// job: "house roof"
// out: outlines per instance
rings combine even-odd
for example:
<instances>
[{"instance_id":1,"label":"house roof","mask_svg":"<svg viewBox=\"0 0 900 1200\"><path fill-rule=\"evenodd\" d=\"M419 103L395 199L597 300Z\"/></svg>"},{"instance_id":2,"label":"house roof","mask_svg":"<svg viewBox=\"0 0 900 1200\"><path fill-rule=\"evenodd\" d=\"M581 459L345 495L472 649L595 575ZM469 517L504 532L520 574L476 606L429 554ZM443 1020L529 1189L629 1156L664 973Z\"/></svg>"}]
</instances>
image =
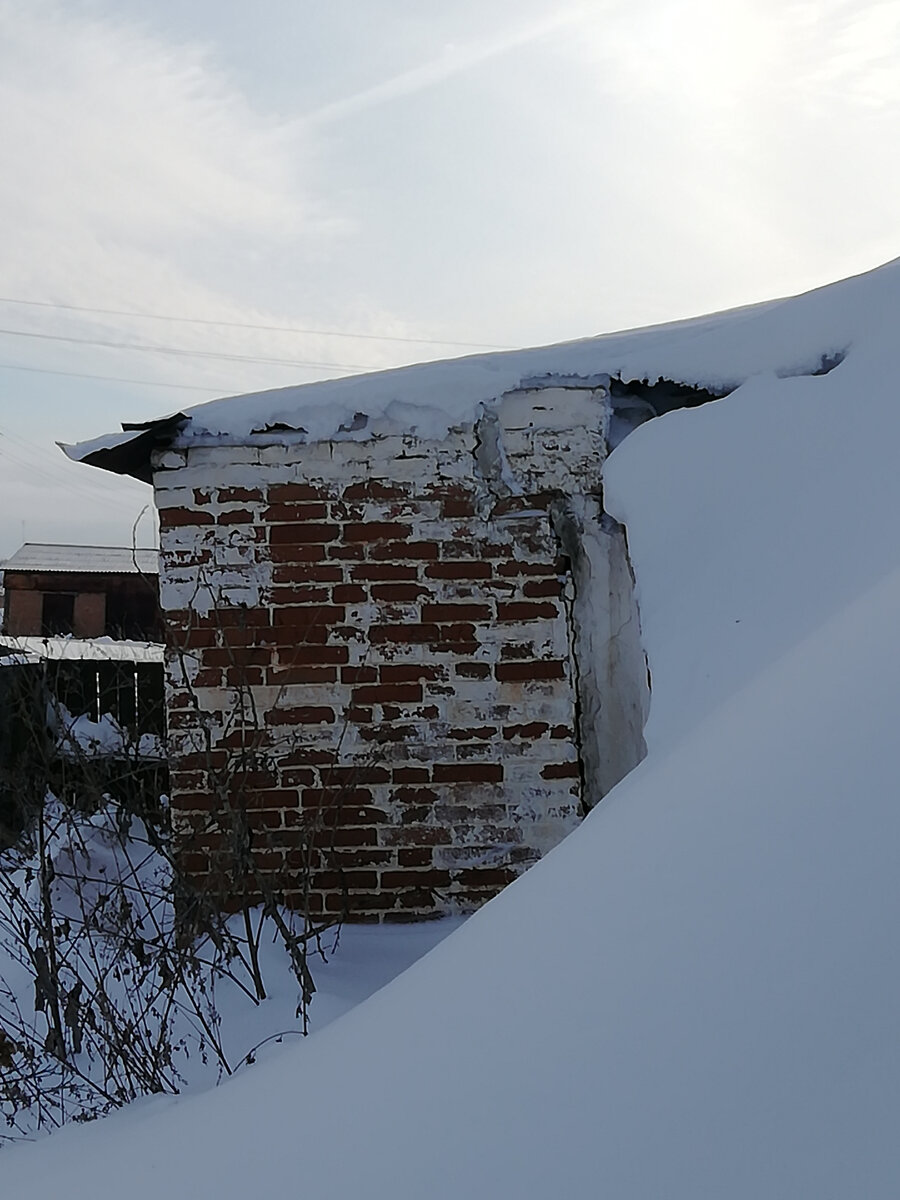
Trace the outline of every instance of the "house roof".
<instances>
[{"instance_id":1,"label":"house roof","mask_svg":"<svg viewBox=\"0 0 900 1200\"><path fill-rule=\"evenodd\" d=\"M873 336L870 306L855 303L860 294L881 296L884 314L895 312L900 288L900 259L869 272L790 298L746 306L713 315L543 347L465 357L214 400L150 421L123 425L123 432L62 448L71 459L152 482L151 455L153 448L197 444L264 444L286 440L364 440L387 433L408 432L424 438L443 438L449 429L475 422L483 409L508 392L534 386L590 386L589 381L604 373L615 384L669 382L724 395L758 374L773 373L781 377L823 373L839 363L854 345Z\"/></svg>"},{"instance_id":2,"label":"house roof","mask_svg":"<svg viewBox=\"0 0 900 1200\"><path fill-rule=\"evenodd\" d=\"M158 574L158 551L149 548L133 549L129 547L89 546L25 543L3 566L4 573L20 571L50 573L110 574Z\"/></svg>"}]
</instances>

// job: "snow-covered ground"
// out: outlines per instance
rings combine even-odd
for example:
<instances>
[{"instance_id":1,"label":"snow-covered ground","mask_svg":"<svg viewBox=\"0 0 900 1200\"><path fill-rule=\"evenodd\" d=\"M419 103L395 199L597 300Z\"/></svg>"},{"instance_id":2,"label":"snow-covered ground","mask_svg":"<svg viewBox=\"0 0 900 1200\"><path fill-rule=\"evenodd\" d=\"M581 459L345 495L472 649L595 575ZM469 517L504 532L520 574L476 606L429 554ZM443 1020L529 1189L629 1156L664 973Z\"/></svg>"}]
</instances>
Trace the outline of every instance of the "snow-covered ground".
<instances>
[{"instance_id":1,"label":"snow-covered ground","mask_svg":"<svg viewBox=\"0 0 900 1200\"><path fill-rule=\"evenodd\" d=\"M900 1192L900 970L895 929L900 903L900 813L896 737L900 708L900 471L895 329L900 318L900 262L830 289L741 314L633 335L648 363L711 356L711 374L742 363L744 385L722 401L650 421L622 443L607 463L607 505L627 526L653 683L647 758L558 849L398 979L301 1044L281 1048L224 1086L202 1095L163 1099L2 1155L4 1194L156 1200L162 1195L228 1200L249 1195L454 1200L460 1197L779 1200L896 1197ZM841 366L819 377L785 374L788 358L809 366L837 349L847 352ZM591 369L616 371L598 351Z\"/></svg>"}]
</instances>

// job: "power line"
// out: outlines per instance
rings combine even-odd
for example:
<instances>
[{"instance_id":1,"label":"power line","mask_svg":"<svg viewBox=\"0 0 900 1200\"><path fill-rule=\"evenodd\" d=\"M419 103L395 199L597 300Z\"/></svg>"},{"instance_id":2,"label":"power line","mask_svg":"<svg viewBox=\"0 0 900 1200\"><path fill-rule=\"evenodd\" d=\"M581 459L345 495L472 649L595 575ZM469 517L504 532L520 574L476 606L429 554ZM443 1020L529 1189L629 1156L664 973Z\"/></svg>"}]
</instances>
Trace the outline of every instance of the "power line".
<instances>
[{"instance_id":1,"label":"power line","mask_svg":"<svg viewBox=\"0 0 900 1200\"><path fill-rule=\"evenodd\" d=\"M150 346L138 343L118 342L70 336L56 335L32 331L15 330L0 328L0 335L13 336L117 349L135 350L144 352L168 354L183 357L196 357L228 361L318 369L353 370L372 370L371 366L362 364L328 363L270 358L266 357L219 353L207 351L158 346Z\"/></svg>"},{"instance_id":2,"label":"power line","mask_svg":"<svg viewBox=\"0 0 900 1200\"><path fill-rule=\"evenodd\" d=\"M494 350L503 350L512 348L493 344L452 340L421 338L396 335L383 335L327 329L315 329L197 318L114 309L97 308L52 302L0 297L0 303L25 306L55 309L101 315L165 321L179 323L315 336L326 336L355 339Z\"/></svg>"},{"instance_id":3,"label":"power line","mask_svg":"<svg viewBox=\"0 0 900 1200\"><path fill-rule=\"evenodd\" d=\"M32 475L36 474L56 487L60 487L81 498L98 505L109 505L111 498L110 492L71 479L60 473L55 463L51 464L47 461L35 461L37 455L33 455L30 461L14 453L6 443L9 434L0 434L0 460L5 459Z\"/></svg>"},{"instance_id":4,"label":"power line","mask_svg":"<svg viewBox=\"0 0 900 1200\"><path fill-rule=\"evenodd\" d=\"M216 389L210 386L193 385L156 381L152 381L129 378L68 371L6 363L0 363L0 370L12 370L86 379L148 386L200 391L216 394L223 394L227 389Z\"/></svg>"}]
</instances>

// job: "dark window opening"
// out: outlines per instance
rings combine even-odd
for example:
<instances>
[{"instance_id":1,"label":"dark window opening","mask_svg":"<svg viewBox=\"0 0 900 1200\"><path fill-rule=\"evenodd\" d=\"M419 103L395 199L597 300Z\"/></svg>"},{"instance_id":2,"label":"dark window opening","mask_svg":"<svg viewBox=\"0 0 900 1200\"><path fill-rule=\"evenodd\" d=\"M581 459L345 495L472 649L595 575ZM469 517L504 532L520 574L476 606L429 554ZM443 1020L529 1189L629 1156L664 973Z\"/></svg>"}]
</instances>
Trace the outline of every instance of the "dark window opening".
<instances>
[{"instance_id":1,"label":"dark window opening","mask_svg":"<svg viewBox=\"0 0 900 1200\"><path fill-rule=\"evenodd\" d=\"M62 636L74 634L74 609L75 595L70 593L47 592L43 594L42 605L42 613L41 632L43 636Z\"/></svg>"},{"instance_id":2,"label":"dark window opening","mask_svg":"<svg viewBox=\"0 0 900 1200\"><path fill-rule=\"evenodd\" d=\"M143 641L159 640L159 620L157 598L149 589L146 593L108 594L106 609L106 635L114 638Z\"/></svg>"}]
</instances>

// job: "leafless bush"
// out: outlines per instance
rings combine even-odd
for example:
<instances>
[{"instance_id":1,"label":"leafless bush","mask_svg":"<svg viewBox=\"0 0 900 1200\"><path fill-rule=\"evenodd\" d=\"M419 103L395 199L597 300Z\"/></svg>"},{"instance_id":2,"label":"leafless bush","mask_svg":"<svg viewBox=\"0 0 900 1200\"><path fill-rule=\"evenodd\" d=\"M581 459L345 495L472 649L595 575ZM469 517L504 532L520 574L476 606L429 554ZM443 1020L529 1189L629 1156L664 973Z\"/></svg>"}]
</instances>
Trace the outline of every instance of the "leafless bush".
<instances>
[{"instance_id":1,"label":"leafless bush","mask_svg":"<svg viewBox=\"0 0 900 1200\"><path fill-rule=\"evenodd\" d=\"M48 694L49 722L30 701L16 716L31 725L31 752L15 761L0 782L7 797L16 796L20 838L0 855L0 1114L6 1120L6 1139L29 1136L72 1120L90 1120L143 1095L182 1090L190 1060L199 1057L216 1076L230 1075L237 1066L226 1049L217 997L223 983L241 990L249 1003L259 1003L268 993L259 951L264 937L277 937L288 953L299 990L298 1031L306 1032L308 1007L315 989L307 958L326 926L282 910L264 878L254 879L256 907L245 902L235 920L221 914L218 895L205 895L187 880L172 846L167 801L137 783L146 760L137 733L107 723L105 733L121 737L120 746L94 746L84 722ZM222 794L221 818L234 828L235 875L253 871L245 813L230 786L239 761L218 770L214 789ZM59 797L47 788L50 782L61 784Z\"/></svg>"}]
</instances>

